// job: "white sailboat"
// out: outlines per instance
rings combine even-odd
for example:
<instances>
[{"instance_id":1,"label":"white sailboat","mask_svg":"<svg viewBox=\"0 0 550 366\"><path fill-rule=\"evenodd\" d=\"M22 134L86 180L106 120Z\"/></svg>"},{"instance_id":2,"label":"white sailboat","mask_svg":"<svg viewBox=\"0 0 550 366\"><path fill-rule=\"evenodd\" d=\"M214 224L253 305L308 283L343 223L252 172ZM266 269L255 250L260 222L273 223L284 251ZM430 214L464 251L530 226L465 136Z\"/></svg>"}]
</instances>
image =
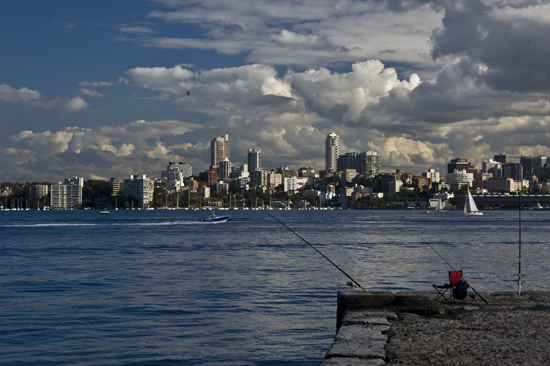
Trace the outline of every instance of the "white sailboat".
<instances>
[{"instance_id":1,"label":"white sailboat","mask_svg":"<svg viewBox=\"0 0 550 366\"><path fill-rule=\"evenodd\" d=\"M481 216L484 214L478 210L470 191L468 191L468 197L465 203L464 210L464 215L467 216Z\"/></svg>"},{"instance_id":2,"label":"white sailboat","mask_svg":"<svg viewBox=\"0 0 550 366\"><path fill-rule=\"evenodd\" d=\"M443 200L439 199L436 207L436 211L446 211L443 206L442 201Z\"/></svg>"}]
</instances>

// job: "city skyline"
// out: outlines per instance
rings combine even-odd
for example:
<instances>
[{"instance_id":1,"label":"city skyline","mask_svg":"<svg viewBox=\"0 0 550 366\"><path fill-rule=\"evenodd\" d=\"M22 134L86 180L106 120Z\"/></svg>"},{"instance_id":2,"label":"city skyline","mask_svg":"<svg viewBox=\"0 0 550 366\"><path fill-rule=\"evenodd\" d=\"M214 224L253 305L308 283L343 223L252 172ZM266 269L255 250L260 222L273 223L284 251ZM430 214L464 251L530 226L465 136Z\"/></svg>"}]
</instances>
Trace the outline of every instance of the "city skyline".
<instances>
[{"instance_id":1,"label":"city skyline","mask_svg":"<svg viewBox=\"0 0 550 366\"><path fill-rule=\"evenodd\" d=\"M446 0L394 2L308 0L301 2L245 1L125 0L70 3L31 0L2 4L0 52L0 178L4 181L58 181L68 176L83 176L93 180L139 173L154 177L171 161L185 161L200 170L210 165L210 139L229 133L234 166L247 163L247 150L256 146L262 151L262 166L269 168L285 164L294 170L307 165L321 171L325 165L325 137L332 131L340 137L340 152L378 151L384 170L421 171L432 168L443 172L451 158L464 157L480 168L482 160L502 153L550 157L550 103L548 99L550 66L546 61L550 48L544 37L550 30L550 5L536 1Z\"/></svg>"}]
</instances>

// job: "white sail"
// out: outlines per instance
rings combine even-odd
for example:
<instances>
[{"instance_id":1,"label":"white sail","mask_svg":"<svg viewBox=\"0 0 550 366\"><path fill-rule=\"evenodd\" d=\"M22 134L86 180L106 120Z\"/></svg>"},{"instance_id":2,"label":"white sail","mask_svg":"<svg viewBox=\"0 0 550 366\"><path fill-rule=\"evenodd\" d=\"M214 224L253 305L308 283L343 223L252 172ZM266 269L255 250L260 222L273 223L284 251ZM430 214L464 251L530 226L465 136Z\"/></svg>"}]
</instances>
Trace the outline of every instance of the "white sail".
<instances>
[{"instance_id":1,"label":"white sail","mask_svg":"<svg viewBox=\"0 0 550 366\"><path fill-rule=\"evenodd\" d=\"M441 199L439 199L436 207L436 211L442 211L444 210Z\"/></svg>"},{"instance_id":2,"label":"white sail","mask_svg":"<svg viewBox=\"0 0 550 366\"><path fill-rule=\"evenodd\" d=\"M468 191L468 198L465 203L464 210L464 215L469 216L479 216L483 215L483 213L479 211L472 196L470 191Z\"/></svg>"}]
</instances>

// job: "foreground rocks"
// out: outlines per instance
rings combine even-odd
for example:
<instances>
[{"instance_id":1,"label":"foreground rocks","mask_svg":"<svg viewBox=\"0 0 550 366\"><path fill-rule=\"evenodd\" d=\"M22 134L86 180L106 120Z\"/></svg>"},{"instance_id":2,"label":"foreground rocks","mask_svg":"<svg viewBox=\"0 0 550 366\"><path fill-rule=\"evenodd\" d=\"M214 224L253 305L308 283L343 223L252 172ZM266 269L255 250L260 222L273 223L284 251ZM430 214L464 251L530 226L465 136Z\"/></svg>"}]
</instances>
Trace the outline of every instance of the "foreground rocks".
<instances>
[{"instance_id":1,"label":"foreground rocks","mask_svg":"<svg viewBox=\"0 0 550 366\"><path fill-rule=\"evenodd\" d=\"M351 366L366 365L550 365L550 294L541 292L525 292L520 296L509 293L482 294L489 304L485 304L479 297L451 304L444 304L431 300L436 293L366 294L351 290L339 291L338 316L338 331L333 344L320 365L324 366L347 365Z\"/></svg>"}]
</instances>

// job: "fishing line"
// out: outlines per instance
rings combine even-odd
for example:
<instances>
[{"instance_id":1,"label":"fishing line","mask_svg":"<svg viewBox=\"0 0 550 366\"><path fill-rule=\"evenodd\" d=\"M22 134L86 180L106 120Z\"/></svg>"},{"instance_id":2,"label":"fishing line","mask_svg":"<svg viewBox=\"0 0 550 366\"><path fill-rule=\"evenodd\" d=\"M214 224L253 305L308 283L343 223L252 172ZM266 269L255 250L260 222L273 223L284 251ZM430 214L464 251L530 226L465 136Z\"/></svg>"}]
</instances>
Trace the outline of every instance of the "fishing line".
<instances>
[{"instance_id":1,"label":"fishing line","mask_svg":"<svg viewBox=\"0 0 550 366\"><path fill-rule=\"evenodd\" d=\"M328 261L348 278L356 285L360 288L365 292L368 293L368 291L364 288L355 280L337 265L321 252L311 244L290 228L285 224L265 210L261 210L282 225L291 232L298 237L304 242L307 244L324 258Z\"/></svg>"},{"instance_id":2,"label":"fishing line","mask_svg":"<svg viewBox=\"0 0 550 366\"><path fill-rule=\"evenodd\" d=\"M424 243L426 243L433 251L447 263L452 270L456 272L456 270L440 253L431 245L425 240L421 237L420 237ZM477 294L487 305L488 303L468 282L469 287L475 292L476 296Z\"/></svg>"}]
</instances>

